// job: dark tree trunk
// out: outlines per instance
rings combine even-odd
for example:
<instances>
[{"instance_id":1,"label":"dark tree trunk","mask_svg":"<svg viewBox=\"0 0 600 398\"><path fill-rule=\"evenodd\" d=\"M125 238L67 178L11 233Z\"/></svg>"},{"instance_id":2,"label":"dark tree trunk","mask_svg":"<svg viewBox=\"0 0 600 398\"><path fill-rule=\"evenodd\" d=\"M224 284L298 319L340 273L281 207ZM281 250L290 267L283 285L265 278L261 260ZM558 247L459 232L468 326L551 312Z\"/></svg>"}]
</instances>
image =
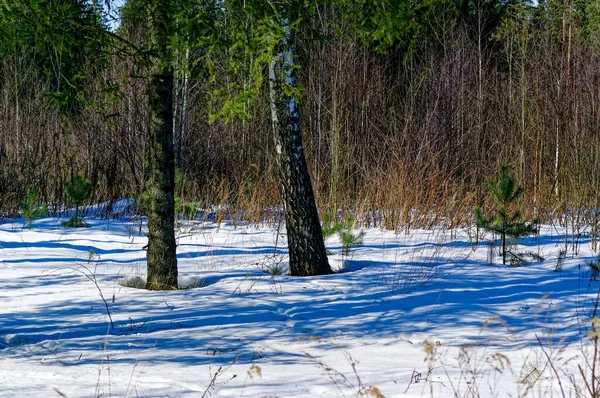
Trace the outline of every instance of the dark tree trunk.
<instances>
[{"instance_id":1,"label":"dark tree trunk","mask_svg":"<svg viewBox=\"0 0 600 398\"><path fill-rule=\"evenodd\" d=\"M147 280L146 289L153 290L177 289L178 285L178 275L174 226L174 184L175 166L173 138L173 95L174 75L170 50L168 46L173 24L174 2L170 0L155 0L147 3L149 12L149 25L151 41L156 50L156 56L150 77L149 88L149 153L148 157L149 177L147 185L148 201L148 219Z\"/></svg>"},{"instance_id":2,"label":"dark tree trunk","mask_svg":"<svg viewBox=\"0 0 600 398\"><path fill-rule=\"evenodd\" d=\"M149 178L147 191L149 196L148 223L147 280L146 289L151 290L157 290L176 289L178 285L178 275L174 226L174 163L173 140L173 115L172 104L173 72L170 67L164 66L160 72L154 73L151 77L149 92L149 110L150 114L149 139Z\"/></svg>"},{"instance_id":3,"label":"dark tree trunk","mask_svg":"<svg viewBox=\"0 0 600 398\"><path fill-rule=\"evenodd\" d=\"M299 113L297 101L289 94L289 89L297 88L294 73L294 48L292 31L287 27L287 34L280 44L278 52L269 65L270 98L272 123L275 140L277 173L279 179L280 193L284 207L288 242L291 276L306 276L327 274L331 272L327 257L316 205L302 145L302 139L299 124Z\"/></svg>"}]
</instances>

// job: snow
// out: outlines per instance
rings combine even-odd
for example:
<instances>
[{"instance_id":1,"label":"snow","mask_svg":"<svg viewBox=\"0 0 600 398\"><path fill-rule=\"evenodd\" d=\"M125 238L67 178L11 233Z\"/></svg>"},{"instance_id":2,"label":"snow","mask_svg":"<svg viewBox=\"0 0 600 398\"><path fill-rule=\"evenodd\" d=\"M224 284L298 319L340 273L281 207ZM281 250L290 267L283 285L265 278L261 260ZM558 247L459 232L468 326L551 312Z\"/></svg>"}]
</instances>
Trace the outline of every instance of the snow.
<instances>
[{"instance_id":1,"label":"snow","mask_svg":"<svg viewBox=\"0 0 600 398\"><path fill-rule=\"evenodd\" d=\"M588 237L582 236L579 255L568 255L561 272L553 271L563 242L560 228L545 226L539 238L522 239L520 249L537 253L546 259L523 267L502 266L498 257L489 265L487 241L475 247L464 229L451 232L417 230L408 235L374 229L365 230L364 244L342 259L340 242L332 238L327 241L332 266L340 271L332 275L303 278L267 274L266 269L287 269L285 233L278 235L276 227L204 223L180 224L177 246L181 286L193 287L176 291L152 292L130 287L144 283L146 237L137 235L139 223L122 219L103 220L87 218L90 228L64 229L57 218L34 220L33 230L24 229L22 220L3 221L0 232L0 397L94 396L191 397L350 397L375 386L385 397L421 397L480 396L484 397L551 396L575 396L575 388L585 388L578 365L591 377L585 361L594 352L588 334L598 286L584 265L593 258ZM106 306L114 323L112 329Z\"/></svg>"}]
</instances>

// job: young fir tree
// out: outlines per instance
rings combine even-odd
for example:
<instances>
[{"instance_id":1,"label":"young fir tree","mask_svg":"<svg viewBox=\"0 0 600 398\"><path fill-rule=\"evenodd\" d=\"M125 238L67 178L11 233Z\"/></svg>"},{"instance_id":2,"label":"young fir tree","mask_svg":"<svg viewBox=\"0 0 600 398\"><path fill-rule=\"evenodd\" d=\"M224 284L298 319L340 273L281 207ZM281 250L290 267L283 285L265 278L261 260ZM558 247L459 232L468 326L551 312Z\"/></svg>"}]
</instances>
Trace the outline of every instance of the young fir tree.
<instances>
[{"instance_id":1,"label":"young fir tree","mask_svg":"<svg viewBox=\"0 0 600 398\"><path fill-rule=\"evenodd\" d=\"M500 167L497 178L489 181L490 192L495 203L498 209L496 214L488 218L484 216L480 207L475 207L475 214L477 225L487 231L492 231L501 235L501 249L503 264L506 264L506 237L516 238L527 236L538 232L535 223L526 223L522 221L520 212L516 211L510 213L508 209L509 205L516 201L523 194L523 188L520 186L516 186L515 180L509 175L507 166L503 164Z\"/></svg>"}]
</instances>

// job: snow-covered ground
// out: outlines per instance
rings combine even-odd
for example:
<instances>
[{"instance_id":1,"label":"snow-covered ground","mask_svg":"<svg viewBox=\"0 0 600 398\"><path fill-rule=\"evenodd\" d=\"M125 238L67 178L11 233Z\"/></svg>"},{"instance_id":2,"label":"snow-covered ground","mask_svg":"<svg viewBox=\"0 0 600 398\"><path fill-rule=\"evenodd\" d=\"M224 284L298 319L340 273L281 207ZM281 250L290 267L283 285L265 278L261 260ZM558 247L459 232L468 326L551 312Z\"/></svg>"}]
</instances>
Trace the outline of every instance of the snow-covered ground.
<instances>
[{"instance_id":1,"label":"snow-covered ground","mask_svg":"<svg viewBox=\"0 0 600 398\"><path fill-rule=\"evenodd\" d=\"M176 291L151 292L133 287L145 275L145 237L137 235L137 223L87 219L92 228L63 229L57 219L35 220L32 231L24 227L21 219L0 224L0 397L99 396L170 397L342 397L365 396L410 397L460 397L577 396L575 389L586 389L579 367L590 381L593 343L588 337L598 286L587 271L586 262L593 258L588 237L581 237L579 255L568 254L561 272L554 271L563 241L562 230L545 226L539 238L521 239L520 250L538 254L545 259L520 268L501 265L498 256L490 265L487 242L473 247L466 231L430 231L415 231L408 235L374 229L367 230L363 245L342 259L339 240L328 239L331 266L342 271L328 276L300 278L268 274L267 269L286 269L286 240L275 228L206 223L184 226L178 233L178 259L181 285L193 287Z\"/></svg>"}]
</instances>

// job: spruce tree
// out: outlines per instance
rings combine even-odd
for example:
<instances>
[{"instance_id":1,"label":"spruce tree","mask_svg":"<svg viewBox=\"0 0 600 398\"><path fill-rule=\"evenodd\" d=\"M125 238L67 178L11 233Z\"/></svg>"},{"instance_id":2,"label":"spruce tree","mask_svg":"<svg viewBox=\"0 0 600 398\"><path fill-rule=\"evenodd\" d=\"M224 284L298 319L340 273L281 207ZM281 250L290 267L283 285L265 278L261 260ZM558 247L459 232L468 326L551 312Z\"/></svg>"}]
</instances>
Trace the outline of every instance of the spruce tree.
<instances>
[{"instance_id":1,"label":"spruce tree","mask_svg":"<svg viewBox=\"0 0 600 398\"><path fill-rule=\"evenodd\" d=\"M487 231L491 231L500 234L501 238L501 251L503 264L506 264L506 236L516 239L536 233L537 231L536 223L526 223L521 220L521 215L519 211L510 212L508 207L512 204L523 194L523 187L517 186L515 180L509 175L507 166L503 163L499 169L497 178L489 181L489 185L490 193L497 207L497 213L490 217L485 217L480 207L475 207L475 214L477 226Z\"/></svg>"}]
</instances>

